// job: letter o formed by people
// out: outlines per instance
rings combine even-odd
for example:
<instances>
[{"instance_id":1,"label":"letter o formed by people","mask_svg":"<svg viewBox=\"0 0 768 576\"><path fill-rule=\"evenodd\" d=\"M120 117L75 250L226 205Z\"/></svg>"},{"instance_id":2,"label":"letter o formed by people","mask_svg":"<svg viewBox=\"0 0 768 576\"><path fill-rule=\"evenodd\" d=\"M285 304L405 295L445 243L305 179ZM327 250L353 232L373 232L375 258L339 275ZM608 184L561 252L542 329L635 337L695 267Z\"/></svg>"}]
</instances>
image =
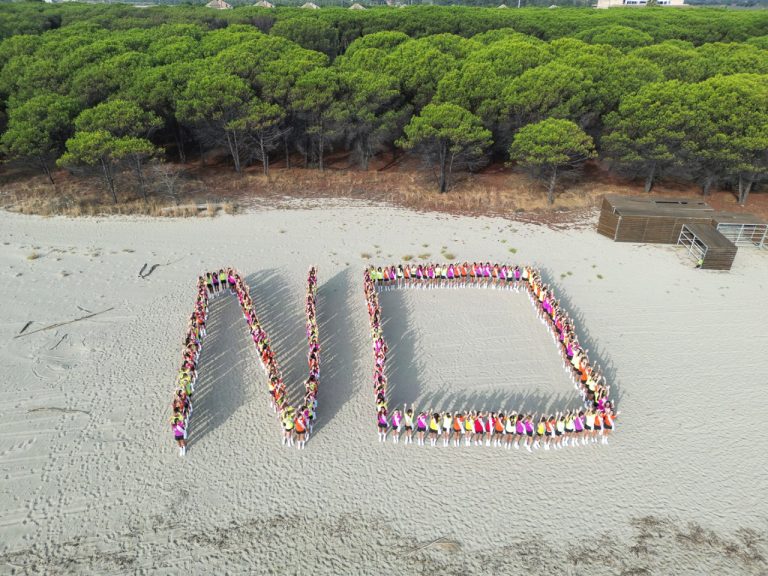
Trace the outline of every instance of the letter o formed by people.
<instances>
[{"instance_id":1,"label":"letter o formed by people","mask_svg":"<svg viewBox=\"0 0 768 576\"><path fill-rule=\"evenodd\" d=\"M579 344L574 323L548 284L543 281L540 271L530 266L482 263L411 264L411 263L364 269L363 283L371 330L373 359L373 383L376 423L379 441L412 444L415 436L417 444L435 446L441 439L443 447L479 445L532 450L539 449L547 450L600 442L606 444L617 414L609 397L610 387L597 364L591 363L586 350ZM404 289L489 288L517 292L528 296L534 313L549 332L556 349L562 359L564 371L581 398L577 403L546 414L535 414L520 407L507 411L501 406L495 411L476 411L465 406L419 409L412 406L391 410L388 395L387 354L389 349L384 335L382 306L379 301L379 292Z\"/></svg>"}]
</instances>

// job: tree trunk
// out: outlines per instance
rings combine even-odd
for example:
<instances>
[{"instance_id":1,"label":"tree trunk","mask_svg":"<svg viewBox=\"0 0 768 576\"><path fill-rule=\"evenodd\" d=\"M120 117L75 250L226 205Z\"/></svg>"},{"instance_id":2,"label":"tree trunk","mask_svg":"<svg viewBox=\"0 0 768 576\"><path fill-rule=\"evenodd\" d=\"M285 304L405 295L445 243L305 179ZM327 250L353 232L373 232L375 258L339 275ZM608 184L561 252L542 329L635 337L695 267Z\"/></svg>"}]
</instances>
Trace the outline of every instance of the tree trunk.
<instances>
[{"instance_id":1,"label":"tree trunk","mask_svg":"<svg viewBox=\"0 0 768 576\"><path fill-rule=\"evenodd\" d=\"M754 182L753 178L749 178L745 179L744 177L740 175L739 180L738 201L739 205L744 206L751 191Z\"/></svg>"},{"instance_id":2,"label":"tree trunk","mask_svg":"<svg viewBox=\"0 0 768 576\"><path fill-rule=\"evenodd\" d=\"M702 194L705 196L709 196L711 192L711 187L715 178L712 176L707 176L704 181L702 187Z\"/></svg>"},{"instance_id":3,"label":"tree trunk","mask_svg":"<svg viewBox=\"0 0 768 576\"><path fill-rule=\"evenodd\" d=\"M324 170L324 165L323 161L324 157L324 137L321 132L318 143L318 156L319 168L321 172Z\"/></svg>"},{"instance_id":4,"label":"tree trunk","mask_svg":"<svg viewBox=\"0 0 768 576\"><path fill-rule=\"evenodd\" d=\"M182 133L182 129L178 122L173 121L174 126L173 130L174 138L176 142L179 159L181 163L186 163L186 156L184 146L184 141Z\"/></svg>"},{"instance_id":5,"label":"tree trunk","mask_svg":"<svg viewBox=\"0 0 768 576\"><path fill-rule=\"evenodd\" d=\"M148 200L146 189L146 185L145 180L143 174L143 169L142 160L140 157L136 157L134 167L136 174L139 190L145 202Z\"/></svg>"},{"instance_id":6,"label":"tree trunk","mask_svg":"<svg viewBox=\"0 0 768 576\"><path fill-rule=\"evenodd\" d=\"M447 165L447 144L441 144L439 155L439 168L440 172L439 177L439 189L440 193L445 193L447 190L447 181L446 177Z\"/></svg>"},{"instance_id":7,"label":"tree trunk","mask_svg":"<svg viewBox=\"0 0 768 576\"><path fill-rule=\"evenodd\" d=\"M229 149L234 162L235 169L238 174L241 172L238 145L237 147L236 133L231 133L229 131L225 132L225 133Z\"/></svg>"},{"instance_id":8,"label":"tree trunk","mask_svg":"<svg viewBox=\"0 0 768 576\"><path fill-rule=\"evenodd\" d=\"M653 163L650 168L648 173L646 177L644 189L645 193L650 193L653 188L656 170L656 163Z\"/></svg>"},{"instance_id":9,"label":"tree trunk","mask_svg":"<svg viewBox=\"0 0 768 576\"><path fill-rule=\"evenodd\" d=\"M369 167L369 160L371 155L371 148L366 138L364 136L358 141L357 146L360 156L360 161L361 167L363 171L367 171Z\"/></svg>"},{"instance_id":10,"label":"tree trunk","mask_svg":"<svg viewBox=\"0 0 768 576\"><path fill-rule=\"evenodd\" d=\"M267 176L269 175L269 160L268 155L265 149L263 135L259 137L259 143L260 151L262 162L264 175Z\"/></svg>"},{"instance_id":11,"label":"tree trunk","mask_svg":"<svg viewBox=\"0 0 768 576\"><path fill-rule=\"evenodd\" d=\"M290 165L289 144L288 134L287 131L284 137L284 148L285 152L286 168L290 170Z\"/></svg>"},{"instance_id":12,"label":"tree trunk","mask_svg":"<svg viewBox=\"0 0 768 576\"><path fill-rule=\"evenodd\" d=\"M547 196L549 205L553 205L555 197L555 190L557 174L557 167L554 167L551 175L549 181L547 189Z\"/></svg>"},{"instance_id":13,"label":"tree trunk","mask_svg":"<svg viewBox=\"0 0 768 576\"><path fill-rule=\"evenodd\" d=\"M105 181L107 185L108 190L111 194L113 199L114 205L118 203L115 186L114 179L109 163L102 158L100 161L101 163Z\"/></svg>"},{"instance_id":14,"label":"tree trunk","mask_svg":"<svg viewBox=\"0 0 768 576\"><path fill-rule=\"evenodd\" d=\"M54 189L57 188L52 174L52 171L49 166L47 161L42 156L38 158L39 163Z\"/></svg>"}]
</instances>

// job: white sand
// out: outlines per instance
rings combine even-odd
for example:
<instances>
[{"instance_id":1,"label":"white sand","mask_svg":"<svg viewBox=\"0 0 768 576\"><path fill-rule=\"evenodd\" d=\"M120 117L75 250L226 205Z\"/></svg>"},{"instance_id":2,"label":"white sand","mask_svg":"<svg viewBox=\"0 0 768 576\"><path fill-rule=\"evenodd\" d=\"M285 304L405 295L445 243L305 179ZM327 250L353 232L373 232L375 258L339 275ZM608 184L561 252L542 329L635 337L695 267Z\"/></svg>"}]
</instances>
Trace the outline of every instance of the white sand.
<instances>
[{"instance_id":1,"label":"white sand","mask_svg":"<svg viewBox=\"0 0 768 576\"><path fill-rule=\"evenodd\" d=\"M414 402L417 410L433 408L439 411L524 411L541 413L546 410L562 410L580 407L580 397L564 370L559 350L549 330L538 318L527 293L487 288L469 287L465 288L419 290L413 289L389 291L378 294L384 320L384 335L390 349L387 368L389 382L388 399L392 409Z\"/></svg>"},{"instance_id":2,"label":"white sand","mask_svg":"<svg viewBox=\"0 0 768 576\"><path fill-rule=\"evenodd\" d=\"M698 271L673 247L614 244L590 230L557 232L498 219L457 218L378 208L336 206L318 210L271 211L205 220L46 219L0 213L0 367L0 574L456 574L764 574L768 572L768 463L765 418L766 395L768 254L741 249L731 273ZM483 448L425 448L377 443L371 413L369 332L361 284L362 252L382 264L429 251L436 259L443 246L459 258L532 262L549 274L595 359L608 368L622 413L618 433L609 445L530 454ZM305 452L281 449L262 374L234 301L214 301L187 457L179 459L168 428L169 405L183 328L192 304L198 272L230 263L247 275L257 307L274 340L284 371L296 386L305 371L302 297L306 270L313 262L320 266L318 308L323 351L319 425ZM396 390L397 397L417 400L437 393L439 380L430 377L433 360L449 362L451 348L440 349L439 335L425 333L417 320L462 303L456 295L384 295L381 300L392 327L412 335L392 357L418 368L416 391ZM502 350L516 335L470 332L459 351L475 362L506 361ZM517 389L526 394L572 394L572 389L548 379L553 359L541 361L538 381ZM111 307L115 310L85 321L13 339L29 319L31 330ZM467 307L480 299L500 315L514 312L515 304L467 290ZM501 389L489 378L468 384L467 394L493 396ZM136 276L143 264L165 263L144 280ZM522 324L539 333L544 329L528 316ZM392 302L404 297L409 307L398 312ZM450 383L450 394L462 394L459 382Z\"/></svg>"}]
</instances>

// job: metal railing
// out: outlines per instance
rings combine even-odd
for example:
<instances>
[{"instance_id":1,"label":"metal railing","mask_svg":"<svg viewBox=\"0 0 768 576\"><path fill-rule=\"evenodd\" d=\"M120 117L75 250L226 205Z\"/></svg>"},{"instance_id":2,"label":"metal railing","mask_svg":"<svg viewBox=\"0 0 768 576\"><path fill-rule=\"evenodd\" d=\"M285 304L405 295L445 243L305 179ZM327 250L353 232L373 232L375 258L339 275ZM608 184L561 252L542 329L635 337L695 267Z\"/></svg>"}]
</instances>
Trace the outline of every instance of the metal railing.
<instances>
[{"instance_id":1,"label":"metal railing","mask_svg":"<svg viewBox=\"0 0 768 576\"><path fill-rule=\"evenodd\" d=\"M689 230L687 226L683 224L677 244L686 247L688 252L696 261L703 260L706 255L708 248L693 232Z\"/></svg>"},{"instance_id":2,"label":"metal railing","mask_svg":"<svg viewBox=\"0 0 768 576\"><path fill-rule=\"evenodd\" d=\"M743 224L719 223L716 228L722 235L738 246L754 246L760 248L766 247L768 240L768 224Z\"/></svg>"}]
</instances>

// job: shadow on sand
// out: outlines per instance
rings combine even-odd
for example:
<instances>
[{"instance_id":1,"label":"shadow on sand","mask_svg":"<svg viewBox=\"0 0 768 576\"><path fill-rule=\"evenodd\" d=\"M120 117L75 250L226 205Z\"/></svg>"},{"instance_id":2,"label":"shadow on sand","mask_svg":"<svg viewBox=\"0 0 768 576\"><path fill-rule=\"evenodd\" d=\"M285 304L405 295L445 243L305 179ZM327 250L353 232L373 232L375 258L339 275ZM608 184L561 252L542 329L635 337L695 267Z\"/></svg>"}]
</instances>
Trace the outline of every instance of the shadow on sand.
<instances>
[{"instance_id":1,"label":"shadow on sand","mask_svg":"<svg viewBox=\"0 0 768 576\"><path fill-rule=\"evenodd\" d=\"M567 292L556 280L552 271L546 268L540 269L543 282L553 288L561 305L575 323L577 338L582 347L588 350L590 363L600 367L610 387L610 397L616 407L618 406L622 397L622 393L616 367L607 351L591 333L586 320L582 312L569 297Z\"/></svg>"},{"instance_id":2,"label":"shadow on sand","mask_svg":"<svg viewBox=\"0 0 768 576\"><path fill-rule=\"evenodd\" d=\"M430 375L441 368L437 366L429 366L419 358L417 352L419 344L419 331L429 327L414 327L411 300L405 291L394 290L379 294L382 311L384 333L389 349L387 364L388 388L388 403L390 411L418 401L421 405L415 406L415 410L428 409L438 411L502 411L508 414L512 411L542 414L579 406L581 402L577 392L568 378L563 374L563 390L557 394L513 389L507 392L499 390L492 392L468 392L441 390L425 393L429 388ZM541 329L537 324L532 317L531 323L532 329ZM461 377L471 378L469 373Z\"/></svg>"}]
</instances>

